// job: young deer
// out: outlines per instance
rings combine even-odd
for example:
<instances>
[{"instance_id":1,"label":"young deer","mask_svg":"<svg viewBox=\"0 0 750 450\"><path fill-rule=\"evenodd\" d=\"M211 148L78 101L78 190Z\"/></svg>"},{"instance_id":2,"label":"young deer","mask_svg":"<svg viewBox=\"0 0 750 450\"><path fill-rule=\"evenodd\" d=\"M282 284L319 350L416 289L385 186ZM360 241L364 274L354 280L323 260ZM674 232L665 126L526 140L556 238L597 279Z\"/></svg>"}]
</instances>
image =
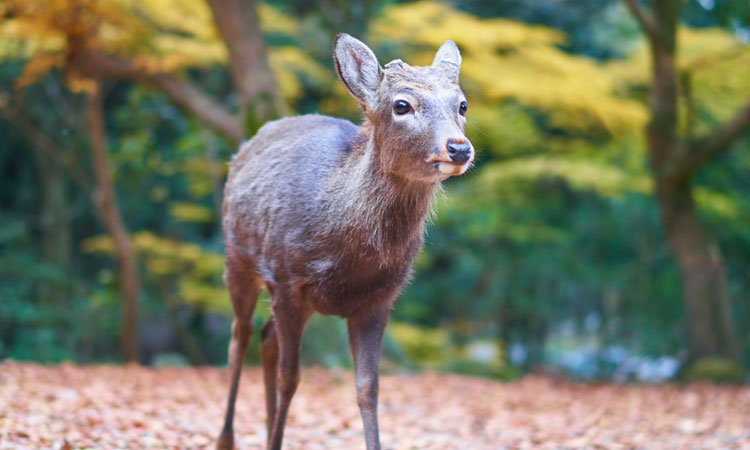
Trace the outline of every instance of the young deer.
<instances>
[{"instance_id":1,"label":"young deer","mask_svg":"<svg viewBox=\"0 0 750 450\"><path fill-rule=\"evenodd\" d=\"M314 311L345 317L355 368L357 402L362 414L367 450L380 449L377 419L378 363L381 342L390 308L410 274L412 263L423 242L424 223L434 194L443 179L464 173L473 161L474 149L464 135L466 102L457 82L461 57L453 41L443 43L429 67L412 67L397 59L381 68L371 49L350 35L339 34L334 42L334 60L339 77L364 111L364 123L360 128L345 120L316 115L287 118L266 124L233 158L225 190L223 225L226 238L226 262L225 277L235 314L228 357L231 377L225 422L216 447L223 449L233 448L233 414L242 365L252 331L251 318L260 289L265 286L270 293L272 314L261 330L269 449L280 449L289 405L300 381L299 354L304 325Z\"/></svg>"}]
</instances>

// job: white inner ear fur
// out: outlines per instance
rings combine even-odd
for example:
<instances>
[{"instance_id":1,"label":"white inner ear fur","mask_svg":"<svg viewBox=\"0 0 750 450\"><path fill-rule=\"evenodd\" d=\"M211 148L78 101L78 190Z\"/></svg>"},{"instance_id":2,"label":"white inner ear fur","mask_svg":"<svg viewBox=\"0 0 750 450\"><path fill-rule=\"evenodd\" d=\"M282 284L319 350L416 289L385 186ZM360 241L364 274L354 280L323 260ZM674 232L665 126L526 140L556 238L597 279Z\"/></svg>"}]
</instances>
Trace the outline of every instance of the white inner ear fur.
<instances>
[{"instance_id":1,"label":"white inner ear fur","mask_svg":"<svg viewBox=\"0 0 750 450\"><path fill-rule=\"evenodd\" d=\"M339 34L334 45L334 60L340 77L351 94L361 103L366 106L374 105L374 99L383 77L383 72L374 53L362 42L346 34Z\"/></svg>"}]
</instances>

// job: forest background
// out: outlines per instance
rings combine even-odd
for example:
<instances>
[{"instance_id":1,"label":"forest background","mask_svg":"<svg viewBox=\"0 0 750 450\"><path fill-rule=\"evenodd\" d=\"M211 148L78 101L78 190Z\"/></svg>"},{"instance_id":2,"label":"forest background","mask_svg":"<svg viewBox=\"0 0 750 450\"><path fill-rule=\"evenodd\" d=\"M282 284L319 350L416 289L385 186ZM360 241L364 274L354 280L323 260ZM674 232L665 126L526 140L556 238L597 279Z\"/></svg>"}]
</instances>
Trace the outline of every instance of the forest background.
<instances>
[{"instance_id":1,"label":"forest background","mask_svg":"<svg viewBox=\"0 0 750 450\"><path fill-rule=\"evenodd\" d=\"M268 0L4 0L0 10L0 359L79 363L133 361L151 365L225 364L232 309L223 282L223 240L219 218L226 167L239 142L252 136L263 122L282 116L316 112L360 121L360 112L335 75L331 56L333 36L348 31L370 45L383 64L398 57L414 65L428 64L441 42L452 38L462 51L461 83L470 104L467 134L479 152L477 166L464 177L446 182L412 280L396 304L384 344L387 370L432 369L507 378L530 371L561 373L574 378L657 381L678 377L747 381L750 364L750 4L745 0L637 0L409 2L378 0ZM303 359L308 364L351 366L343 321L333 317L314 317L304 336ZM254 319L259 325L269 312L261 302ZM259 360L255 336L249 360Z\"/></svg>"}]
</instances>

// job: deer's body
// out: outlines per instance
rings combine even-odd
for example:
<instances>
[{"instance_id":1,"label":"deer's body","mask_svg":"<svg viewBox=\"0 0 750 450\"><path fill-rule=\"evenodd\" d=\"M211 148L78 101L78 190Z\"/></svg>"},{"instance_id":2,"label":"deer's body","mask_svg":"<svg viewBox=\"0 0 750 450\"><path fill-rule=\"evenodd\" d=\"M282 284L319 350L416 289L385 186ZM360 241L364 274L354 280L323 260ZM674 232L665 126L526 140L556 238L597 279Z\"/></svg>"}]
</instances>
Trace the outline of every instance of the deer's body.
<instances>
[{"instance_id":1,"label":"deer's body","mask_svg":"<svg viewBox=\"0 0 750 450\"><path fill-rule=\"evenodd\" d=\"M473 149L463 136L465 102L457 84L460 57L454 43L449 41L441 47L431 67L411 67L397 60L381 69L374 55L364 44L345 34L337 38L334 55L337 69L344 84L363 107L366 117L362 128L344 120L311 114L267 123L251 140L244 144L232 162L225 190L223 217L227 253L225 278L235 312L229 355L231 382L225 423L217 447L232 448L234 407L242 364L252 330L251 317L260 288L267 287L271 298L272 316L261 331L269 449L280 449L287 411L299 381L299 352L303 327L313 311L345 317L355 365L358 403L362 414L368 450L379 449L377 418L377 369L381 340L391 305L409 275L414 258L422 245L424 224L433 195L445 177L462 174L472 162Z\"/></svg>"},{"instance_id":2,"label":"deer's body","mask_svg":"<svg viewBox=\"0 0 750 450\"><path fill-rule=\"evenodd\" d=\"M347 317L364 308L387 307L408 277L412 262L422 243L424 219L436 185L413 186L391 179L385 174L370 170L366 131L345 120L316 115L307 115L284 119L265 125L252 140L246 143L234 159L226 186L224 227L228 245L235 247L265 282L301 288L314 311Z\"/></svg>"}]
</instances>

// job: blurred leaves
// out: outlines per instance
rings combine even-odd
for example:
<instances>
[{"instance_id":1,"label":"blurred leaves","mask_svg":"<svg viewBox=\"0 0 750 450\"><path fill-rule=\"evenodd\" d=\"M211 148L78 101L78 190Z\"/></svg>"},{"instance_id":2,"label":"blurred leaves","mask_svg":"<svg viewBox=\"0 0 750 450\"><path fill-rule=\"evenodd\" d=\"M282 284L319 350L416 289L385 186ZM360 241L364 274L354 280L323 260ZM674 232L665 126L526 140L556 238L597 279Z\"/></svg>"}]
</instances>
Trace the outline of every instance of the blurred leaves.
<instances>
[{"instance_id":1,"label":"blurred leaves","mask_svg":"<svg viewBox=\"0 0 750 450\"><path fill-rule=\"evenodd\" d=\"M382 17L371 26L369 36L375 42L387 42L400 52L409 48L414 49L406 59L418 64L430 64L435 49L447 39L455 40L462 52L461 78L470 101L477 96L481 99L478 103L488 106L506 99L514 99L524 105L536 108L549 115L550 122L556 126L573 129L595 126L603 127L610 131L629 130L640 130L646 119L646 111L641 104L615 95L614 85L599 68L595 60L565 53L558 46L564 42L564 36L555 30L502 19L484 19L458 11L444 3L418 2L405 5L393 5L384 9ZM478 123L480 127L491 127L491 123Z\"/></svg>"},{"instance_id":2,"label":"blurred leaves","mask_svg":"<svg viewBox=\"0 0 750 450\"><path fill-rule=\"evenodd\" d=\"M181 300L195 306L222 313L231 313L231 306L226 289L223 284L222 277L224 266L224 255L207 251L192 243L178 241L158 236L149 231L142 231L133 234L132 238L138 258L143 264L148 274L148 278L153 284L161 281L174 282L176 286L176 293ZM112 241L106 234L84 240L81 245L84 252L112 255L114 250Z\"/></svg>"},{"instance_id":3,"label":"blurred leaves","mask_svg":"<svg viewBox=\"0 0 750 450\"><path fill-rule=\"evenodd\" d=\"M469 4L430 2L323 2L349 10L322 17L316 2L276 1L258 4L258 13L281 96L293 112L319 112L358 121L362 111L336 77L331 58L331 39L341 21L353 29L368 28L361 36L384 63L398 57L413 65L430 64L437 46L452 38L462 51L461 83L470 103L467 133L478 152L477 167L460 179L448 181L415 268L415 277L395 306L387 340L390 356L470 372L477 367L464 352L473 341L497 342L503 371L511 348L523 348L526 368L545 362L545 349L594 341L602 350L616 344L641 355L680 355L682 310L678 274L665 249L643 144L650 60L633 20L616 2L473 2ZM115 83L105 104L115 183L128 228L141 231L133 236L144 276L143 339L158 352L174 351L165 317L184 326L221 362L231 309L223 281L223 245L218 218L226 163L235 149L200 126L194 119L147 86ZM144 71L167 71L190 79L233 109L237 107L225 64L227 56L204 0L148 0L8 0L0 5L0 79L15 91L44 131L71 149L72 159L84 161L85 144L75 127L78 96L55 94L58 84L85 91L88 81L63 72L69 37L107 55L128 58ZM110 354L117 327L117 306L111 264L112 249L82 198L71 199L75 259L69 268L45 266L37 241L39 185L30 144L3 121L0 130L6 140L0 156L2 221L0 227L0 264L5 282L0 287L0 354L51 360L70 358L95 359ZM750 94L750 46L738 38L742 29L692 4L686 24L727 24L728 29L682 27L679 32L680 124L686 134L698 137L729 116ZM699 173L694 195L725 256L735 315L747 324L746 298L750 292L750 208L750 152L736 150ZM317 318L306 333L305 362L349 365L343 322L334 318ZM66 280L67 304L46 305L34 285ZM267 303L259 301L255 325L268 315ZM575 23L571 33L540 24ZM91 321L90 330L74 324L72 314ZM746 149L750 143L746 137L735 145ZM728 6L715 5L725 17ZM735 17L745 17L735 4Z\"/></svg>"}]
</instances>

